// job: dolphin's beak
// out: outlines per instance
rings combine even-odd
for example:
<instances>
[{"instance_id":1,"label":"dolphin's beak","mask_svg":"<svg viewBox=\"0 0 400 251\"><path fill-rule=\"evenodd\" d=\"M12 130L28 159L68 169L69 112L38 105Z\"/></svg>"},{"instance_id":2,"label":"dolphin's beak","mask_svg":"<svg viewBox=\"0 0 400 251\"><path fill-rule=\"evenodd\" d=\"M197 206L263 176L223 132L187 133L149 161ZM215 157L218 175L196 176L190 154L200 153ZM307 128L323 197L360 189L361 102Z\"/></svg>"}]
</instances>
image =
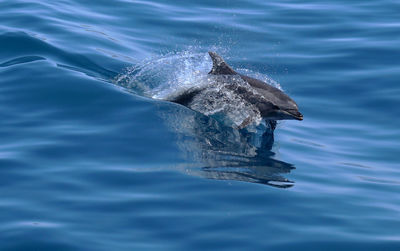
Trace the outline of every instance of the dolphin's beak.
<instances>
[{"instance_id":1,"label":"dolphin's beak","mask_svg":"<svg viewBox=\"0 0 400 251\"><path fill-rule=\"evenodd\" d=\"M300 121L303 120L303 116L299 111L295 110L289 110L285 112L293 118L293 119L300 120Z\"/></svg>"}]
</instances>

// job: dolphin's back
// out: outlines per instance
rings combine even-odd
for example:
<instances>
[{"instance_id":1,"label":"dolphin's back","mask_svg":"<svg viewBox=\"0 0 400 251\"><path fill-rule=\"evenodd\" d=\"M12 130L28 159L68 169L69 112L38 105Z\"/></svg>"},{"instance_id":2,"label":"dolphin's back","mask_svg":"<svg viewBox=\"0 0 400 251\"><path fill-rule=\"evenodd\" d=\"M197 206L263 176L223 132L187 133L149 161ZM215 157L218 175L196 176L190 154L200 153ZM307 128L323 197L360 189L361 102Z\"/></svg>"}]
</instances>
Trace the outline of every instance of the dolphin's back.
<instances>
[{"instance_id":1,"label":"dolphin's back","mask_svg":"<svg viewBox=\"0 0 400 251\"><path fill-rule=\"evenodd\" d=\"M277 105L281 105L281 100L285 100L290 99L288 95L287 95L279 89L260 80L243 75L239 74L241 78L245 81L252 87L256 89L258 93L259 93L263 96L268 100L270 100L273 104Z\"/></svg>"},{"instance_id":2,"label":"dolphin's back","mask_svg":"<svg viewBox=\"0 0 400 251\"><path fill-rule=\"evenodd\" d=\"M277 88L257 79L246 76L238 73L231 68L217 53L213 52L208 52L213 62L213 66L209 74L216 75L238 75L246 82L252 87L258 91L259 93L272 102L278 106L279 100L284 99L288 99L289 97Z\"/></svg>"}]
</instances>

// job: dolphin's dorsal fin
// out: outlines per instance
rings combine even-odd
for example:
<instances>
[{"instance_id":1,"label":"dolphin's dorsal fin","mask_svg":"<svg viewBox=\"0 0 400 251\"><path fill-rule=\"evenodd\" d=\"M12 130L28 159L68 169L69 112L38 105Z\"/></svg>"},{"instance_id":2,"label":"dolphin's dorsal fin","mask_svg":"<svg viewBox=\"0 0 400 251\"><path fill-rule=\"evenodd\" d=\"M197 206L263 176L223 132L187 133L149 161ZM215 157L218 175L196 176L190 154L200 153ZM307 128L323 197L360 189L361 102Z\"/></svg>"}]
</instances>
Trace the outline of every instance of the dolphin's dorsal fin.
<instances>
[{"instance_id":1,"label":"dolphin's dorsal fin","mask_svg":"<svg viewBox=\"0 0 400 251\"><path fill-rule=\"evenodd\" d=\"M213 52L209 52L209 54L213 62L213 66L209 74L218 75L235 75L237 74L217 53Z\"/></svg>"}]
</instances>

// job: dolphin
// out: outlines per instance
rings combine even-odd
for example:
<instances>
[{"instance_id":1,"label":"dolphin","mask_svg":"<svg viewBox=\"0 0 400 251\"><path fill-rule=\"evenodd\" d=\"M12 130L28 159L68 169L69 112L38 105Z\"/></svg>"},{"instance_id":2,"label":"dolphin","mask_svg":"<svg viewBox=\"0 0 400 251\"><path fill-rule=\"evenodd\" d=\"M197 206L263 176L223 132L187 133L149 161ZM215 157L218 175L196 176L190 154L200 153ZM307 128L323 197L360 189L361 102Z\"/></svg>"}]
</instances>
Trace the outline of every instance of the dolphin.
<instances>
[{"instance_id":1,"label":"dolphin","mask_svg":"<svg viewBox=\"0 0 400 251\"><path fill-rule=\"evenodd\" d=\"M231 75L240 77L247 85L240 85L233 83L224 86L233 91L246 102L252 105L258 109L260 115L271 127L274 131L276 124L276 120L303 120L303 116L299 111L298 107L295 101L279 89L268 84L260 80L246 76L235 71L216 53L210 51L209 54L212 60L213 64L211 71L207 74L219 76L227 76ZM171 101L189 107L193 99L208 87L203 87L201 88L193 88L186 91L169 101ZM251 123L251 119L247 118L238 128L243 128L247 126Z\"/></svg>"}]
</instances>

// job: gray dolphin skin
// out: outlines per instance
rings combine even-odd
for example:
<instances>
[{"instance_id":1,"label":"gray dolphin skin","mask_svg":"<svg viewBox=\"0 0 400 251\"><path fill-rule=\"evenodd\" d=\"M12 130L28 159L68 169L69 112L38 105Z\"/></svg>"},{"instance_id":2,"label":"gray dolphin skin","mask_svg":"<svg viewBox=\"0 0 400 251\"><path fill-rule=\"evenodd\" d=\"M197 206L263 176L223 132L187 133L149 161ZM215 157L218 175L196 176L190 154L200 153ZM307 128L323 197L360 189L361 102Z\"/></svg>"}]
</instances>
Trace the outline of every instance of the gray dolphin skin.
<instances>
[{"instance_id":1,"label":"gray dolphin skin","mask_svg":"<svg viewBox=\"0 0 400 251\"><path fill-rule=\"evenodd\" d=\"M230 89L236 92L242 99L256 107L259 111L262 118L269 122L273 129L275 130L276 120L303 120L303 115L299 112L297 104L287 95L280 90L262 81L240 74L235 71L215 52L208 52L213 62L213 66L209 74L214 75L237 75L244 81L248 83L248 87L244 86L232 85ZM175 98L172 102L178 103L187 106L196 95L203 91L203 89L193 89ZM245 121L241 128L249 125Z\"/></svg>"}]
</instances>

